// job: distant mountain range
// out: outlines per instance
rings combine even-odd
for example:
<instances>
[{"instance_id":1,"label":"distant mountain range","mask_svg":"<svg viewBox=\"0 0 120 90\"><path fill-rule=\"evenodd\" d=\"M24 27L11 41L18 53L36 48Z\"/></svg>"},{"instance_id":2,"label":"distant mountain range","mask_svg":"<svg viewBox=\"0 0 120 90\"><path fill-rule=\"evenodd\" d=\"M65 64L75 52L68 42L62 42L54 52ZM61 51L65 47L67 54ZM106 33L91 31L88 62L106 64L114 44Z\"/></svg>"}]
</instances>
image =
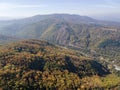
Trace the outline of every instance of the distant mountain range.
<instances>
[{"instance_id":1,"label":"distant mountain range","mask_svg":"<svg viewBox=\"0 0 120 90\"><path fill-rule=\"evenodd\" d=\"M40 39L48 41L52 43L61 45L66 47L70 47L80 49L91 49L96 50L96 48L105 48L100 46L104 43L104 44L108 41L106 40L114 41L119 44L120 32L120 23L116 22L112 22L104 21L97 20L86 16L75 15L65 14L52 14L50 15L38 15L31 17L17 20L1 21L0 22L0 33L4 35L9 36L16 37L22 39ZM114 47L114 45L112 44L113 46L110 47ZM109 44L105 44L107 45ZM106 47L108 46L104 46Z\"/></svg>"},{"instance_id":2,"label":"distant mountain range","mask_svg":"<svg viewBox=\"0 0 120 90\"><path fill-rule=\"evenodd\" d=\"M90 30L92 27L95 31L98 28L104 32L107 31L117 31L118 29L118 27L113 27L115 26L119 26L120 24L120 23L110 22L96 20L86 16L73 15L65 14L54 14L52 15L39 15L28 18L16 20L5 21L1 21L0 24L0 33L5 35L14 36L25 38L35 38L39 39L41 38L46 39L54 37L59 33L64 31L68 33L69 36L73 36L72 35L70 35L74 33L73 37L77 37L76 36L75 34L79 32L76 31L86 30L90 31ZM49 33L53 32L53 31L55 31L54 34L52 33L52 35ZM110 25L113 25L110 27L106 27ZM57 37L57 39L59 38L61 37ZM59 34L58 36L60 36ZM68 38L67 36L66 38ZM86 29L83 29L84 28Z\"/></svg>"},{"instance_id":3,"label":"distant mountain range","mask_svg":"<svg viewBox=\"0 0 120 90\"><path fill-rule=\"evenodd\" d=\"M120 13L111 13L113 14L100 15L91 16L93 17L100 20L113 21L120 22L120 16L119 18L120 14Z\"/></svg>"}]
</instances>

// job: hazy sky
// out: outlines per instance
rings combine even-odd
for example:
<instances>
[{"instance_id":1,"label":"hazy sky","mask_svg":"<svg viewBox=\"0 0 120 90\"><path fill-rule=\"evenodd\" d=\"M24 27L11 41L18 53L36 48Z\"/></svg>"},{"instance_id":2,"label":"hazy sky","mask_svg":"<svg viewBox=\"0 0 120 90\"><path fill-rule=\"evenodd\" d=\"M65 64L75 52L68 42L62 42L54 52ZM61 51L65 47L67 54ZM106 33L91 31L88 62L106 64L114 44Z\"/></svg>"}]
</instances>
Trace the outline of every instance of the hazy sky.
<instances>
[{"instance_id":1,"label":"hazy sky","mask_svg":"<svg viewBox=\"0 0 120 90\"><path fill-rule=\"evenodd\" d=\"M38 14L45 14L60 13L64 13L77 14L91 16L98 16L105 15L120 14L120 0L0 0L0 17L17 17L32 16Z\"/></svg>"}]
</instances>

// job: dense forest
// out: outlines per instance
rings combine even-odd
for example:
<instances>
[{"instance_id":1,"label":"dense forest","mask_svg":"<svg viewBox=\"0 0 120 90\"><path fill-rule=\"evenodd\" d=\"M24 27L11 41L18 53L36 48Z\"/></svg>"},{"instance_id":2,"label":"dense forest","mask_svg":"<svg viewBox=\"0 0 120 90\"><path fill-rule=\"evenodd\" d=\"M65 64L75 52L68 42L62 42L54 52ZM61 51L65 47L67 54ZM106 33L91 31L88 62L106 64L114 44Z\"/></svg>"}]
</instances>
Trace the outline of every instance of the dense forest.
<instances>
[{"instance_id":1,"label":"dense forest","mask_svg":"<svg viewBox=\"0 0 120 90\"><path fill-rule=\"evenodd\" d=\"M0 47L0 86L2 90L53 90L89 90L93 89L94 90L98 89L100 90L107 89L111 90L116 89L114 90L119 90L120 86L120 79L119 75L116 75L111 72L105 65L103 65L92 57L86 56L84 54L77 51L49 43L48 42L39 40L32 39L30 40L26 40L13 43L3 46Z\"/></svg>"}]
</instances>

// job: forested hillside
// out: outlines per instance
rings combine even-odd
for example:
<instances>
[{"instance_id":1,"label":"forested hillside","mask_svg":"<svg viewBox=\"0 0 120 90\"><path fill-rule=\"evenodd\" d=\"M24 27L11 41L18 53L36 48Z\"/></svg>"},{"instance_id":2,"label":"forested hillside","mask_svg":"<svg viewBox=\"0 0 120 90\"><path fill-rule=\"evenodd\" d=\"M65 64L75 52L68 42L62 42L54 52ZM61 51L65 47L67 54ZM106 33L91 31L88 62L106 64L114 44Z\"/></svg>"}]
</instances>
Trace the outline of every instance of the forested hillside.
<instances>
[{"instance_id":1,"label":"forested hillside","mask_svg":"<svg viewBox=\"0 0 120 90\"><path fill-rule=\"evenodd\" d=\"M109 84L105 85L100 85L106 81L101 82L103 81L101 80L106 78L100 78L103 76L109 75L110 73L108 69L104 66L100 64L100 63L89 57L87 57L80 53L73 50L62 48L64 47L56 46L54 45L44 41L34 40L28 40L26 41L22 41L4 46L1 46L0 51L0 87L4 90L11 90L15 89L16 90L25 89L29 90L44 89L58 89L62 90L71 89L91 88L95 89L96 88L100 89L104 88L117 88L119 84L118 85L119 81L118 81L110 87L109 86ZM92 79L95 79L95 82L93 81L86 86L87 82ZM119 77L113 75L109 77Z\"/></svg>"}]
</instances>

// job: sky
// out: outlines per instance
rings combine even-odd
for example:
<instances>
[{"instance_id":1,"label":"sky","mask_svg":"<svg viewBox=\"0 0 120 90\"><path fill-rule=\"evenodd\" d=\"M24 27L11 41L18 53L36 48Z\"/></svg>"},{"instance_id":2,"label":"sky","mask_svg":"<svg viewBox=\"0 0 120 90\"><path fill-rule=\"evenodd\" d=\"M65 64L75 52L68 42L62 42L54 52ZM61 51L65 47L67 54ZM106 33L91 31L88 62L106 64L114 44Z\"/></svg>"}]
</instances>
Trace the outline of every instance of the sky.
<instances>
[{"instance_id":1,"label":"sky","mask_svg":"<svg viewBox=\"0 0 120 90\"><path fill-rule=\"evenodd\" d=\"M5 17L27 17L36 15L40 14L41 15L45 14L62 13L77 14L87 16L99 17L103 18L112 16L112 17L116 18L115 17L120 15L120 0L0 0L0 17L4 18Z\"/></svg>"}]
</instances>

